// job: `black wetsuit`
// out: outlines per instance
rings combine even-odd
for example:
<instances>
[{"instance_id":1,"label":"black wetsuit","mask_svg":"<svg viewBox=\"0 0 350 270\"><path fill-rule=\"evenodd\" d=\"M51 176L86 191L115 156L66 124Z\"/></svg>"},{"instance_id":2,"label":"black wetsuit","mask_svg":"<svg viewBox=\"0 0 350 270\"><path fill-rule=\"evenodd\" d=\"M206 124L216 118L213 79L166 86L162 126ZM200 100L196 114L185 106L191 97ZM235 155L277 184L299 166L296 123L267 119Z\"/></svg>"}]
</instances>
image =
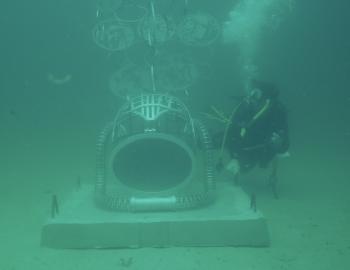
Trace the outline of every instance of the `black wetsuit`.
<instances>
[{"instance_id":1,"label":"black wetsuit","mask_svg":"<svg viewBox=\"0 0 350 270\"><path fill-rule=\"evenodd\" d=\"M245 100L240 104L235 113L227 135L227 145L231 155L231 157L237 159L241 165L241 169L243 172L257 165L264 168L268 166L269 162L273 159L276 154L288 151L289 145L287 115L285 107L276 99L271 99L264 110L262 104L257 110L257 108ZM278 133L280 139L278 144L271 143L271 139L274 133ZM266 98L263 102L267 102Z\"/></svg>"}]
</instances>

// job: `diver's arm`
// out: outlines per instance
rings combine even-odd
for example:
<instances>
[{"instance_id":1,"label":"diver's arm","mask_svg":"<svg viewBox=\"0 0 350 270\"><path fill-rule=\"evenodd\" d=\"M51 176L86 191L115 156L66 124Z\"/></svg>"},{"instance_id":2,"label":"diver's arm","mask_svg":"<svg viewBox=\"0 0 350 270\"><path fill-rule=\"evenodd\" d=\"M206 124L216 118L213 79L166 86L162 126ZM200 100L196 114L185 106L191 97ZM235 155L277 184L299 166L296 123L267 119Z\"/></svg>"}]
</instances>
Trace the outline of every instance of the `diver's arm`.
<instances>
[{"instance_id":1,"label":"diver's arm","mask_svg":"<svg viewBox=\"0 0 350 270\"><path fill-rule=\"evenodd\" d=\"M283 153L287 151L289 147L290 142L289 141L289 134L288 119L286 110L282 107L281 107L277 113L276 111L276 116L274 126L274 130L272 135L271 138L272 145L277 153Z\"/></svg>"}]
</instances>

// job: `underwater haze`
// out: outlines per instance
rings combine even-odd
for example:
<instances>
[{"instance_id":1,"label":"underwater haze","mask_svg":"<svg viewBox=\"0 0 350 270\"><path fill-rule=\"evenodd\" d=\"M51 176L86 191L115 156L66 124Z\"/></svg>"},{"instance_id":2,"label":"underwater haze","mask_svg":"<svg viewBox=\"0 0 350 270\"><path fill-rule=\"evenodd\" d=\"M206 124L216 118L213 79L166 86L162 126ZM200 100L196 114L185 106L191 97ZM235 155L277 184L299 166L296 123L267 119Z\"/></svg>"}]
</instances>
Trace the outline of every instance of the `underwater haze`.
<instances>
[{"instance_id":1,"label":"underwater haze","mask_svg":"<svg viewBox=\"0 0 350 270\"><path fill-rule=\"evenodd\" d=\"M35 1L3 1L0 22L1 39L0 46L0 119L1 123L0 142L0 270L139 269L230 269L338 270L350 268L350 89L349 85L350 57L350 2L345 0L128 0L39 0ZM226 128L218 121L203 116L213 114L213 107L227 116L237 104L237 100L247 94L250 81L255 78L275 83L280 91L280 98L288 110L290 141L289 157L280 162L278 187L279 199L273 197L270 190L259 179L242 184L244 189L256 192L258 207L267 218L271 242L270 246L265 248L235 247L215 247L201 248L191 247L90 250L57 250L40 246L41 228L50 216L51 195L56 193L60 201L64 201L80 180L83 184L94 184L96 163L96 139L106 123L113 120L121 106L135 95L147 93L161 93L173 95L182 100L194 117L199 117L213 134ZM189 35L183 20L192 14L205 21L207 36L195 27ZM160 19L160 25L152 24L155 17Z\"/></svg>"}]
</instances>

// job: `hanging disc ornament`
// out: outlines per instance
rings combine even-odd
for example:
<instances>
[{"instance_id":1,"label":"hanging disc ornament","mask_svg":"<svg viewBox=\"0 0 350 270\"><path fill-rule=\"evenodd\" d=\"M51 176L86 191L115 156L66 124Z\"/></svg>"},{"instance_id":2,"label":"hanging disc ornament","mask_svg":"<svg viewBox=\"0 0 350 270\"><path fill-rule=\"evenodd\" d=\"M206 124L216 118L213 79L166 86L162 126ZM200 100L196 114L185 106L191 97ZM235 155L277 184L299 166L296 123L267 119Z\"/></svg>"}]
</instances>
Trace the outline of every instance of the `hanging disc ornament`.
<instances>
[{"instance_id":1,"label":"hanging disc ornament","mask_svg":"<svg viewBox=\"0 0 350 270\"><path fill-rule=\"evenodd\" d=\"M200 12L199 13L191 14L187 15L178 26L177 31L177 35L181 42L187 45L192 46L208 46L214 43L219 37L221 33L221 27L217 20L212 16L212 15Z\"/></svg>"},{"instance_id":2,"label":"hanging disc ornament","mask_svg":"<svg viewBox=\"0 0 350 270\"><path fill-rule=\"evenodd\" d=\"M139 27L139 32L142 38L151 46L158 44L163 43L171 39L174 35L176 31L176 27L174 22L172 18L164 16L158 15L148 15L140 22Z\"/></svg>"},{"instance_id":3,"label":"hanging disc ornament","mask_svg":"<svg viewBox=\"0 0 350 270\"><path fill-rule=\"evenodd\" d=\"M111 91L115 96L125 98L135 96L144 93L150 92L152 88L152 84L151 77L149 71L146 66L139 65L133 64L127 64L114 72L110 78L109 86Z\"/></svg>"},{"instance_id":4,"label":"hanging disc ornament","mask_svg":"<svg viewBox=\"0 0 350 270\"><path fill-rule=\"evenodd\" d=\"M157 88L160 92L169 93L181 92L186 91L194 84L197 79L199 75L198 69L195 64L192 60L187 54L177 53L171 54L165 54L157 58L155 61L154 70L155 68L155 79Z\"/></svg>"},{"instance_id":5,"label":"hanging disc ornament","mask_svg":"<svg viewBox=\"0 0 350 270\"><path fill-rule=\"evenodd\" d=\"M115 18L121 22L128 23L138 23L144 19L148 13L148 9L145 7L141 5L134 4L126 2L126 3L122 5L119 9L114 12L114 18Z\"/></svg>"},{"instance_id":6,"label":"hanging disc ornament","mask_svg":"<svg viewBox=\"0 0 350 270\"><path fill-rule=\"evenodd\" d=\"M102 21L96 24L92 31L94 41L98 46L106 50L113 51L120 51L128 48L134 44L135 40L135 34L132 28L122 23L117 20L113 19L114 20L108 20Z\"/></svg>"}]
</instances>

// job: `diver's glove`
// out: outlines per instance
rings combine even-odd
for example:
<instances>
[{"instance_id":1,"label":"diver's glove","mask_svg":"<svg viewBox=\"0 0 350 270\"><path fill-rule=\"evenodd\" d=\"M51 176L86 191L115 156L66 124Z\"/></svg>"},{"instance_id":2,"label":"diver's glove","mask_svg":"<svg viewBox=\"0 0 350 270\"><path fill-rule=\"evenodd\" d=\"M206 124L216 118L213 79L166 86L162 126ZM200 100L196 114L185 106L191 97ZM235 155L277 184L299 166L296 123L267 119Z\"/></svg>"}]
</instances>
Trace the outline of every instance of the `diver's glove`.
<instances>
[{"instance_id":1,"label":"diver's glove","mask_svg":"<svg viewBox=\"0 0 350 270\"><path fill-rule=\"evenodd\" d=\"M275 150L277 150L281 148L283 144L283 140L281 135L276 132L273 132L273 133L270 139L270 144L269 142L270 147L274 149Z\"/></svg>"},{"instance_id":2,"label":"diver's glove","mask_svg":"<svg viewBox=\"0 0 350 270\"><path fill-rule=\"evenodd\" d=\"M229 163L227 164L225 169L231 173L235 176L240 172L240 165L238 160L236 159L231 159Z\"/></svg>"}]
</instances>

